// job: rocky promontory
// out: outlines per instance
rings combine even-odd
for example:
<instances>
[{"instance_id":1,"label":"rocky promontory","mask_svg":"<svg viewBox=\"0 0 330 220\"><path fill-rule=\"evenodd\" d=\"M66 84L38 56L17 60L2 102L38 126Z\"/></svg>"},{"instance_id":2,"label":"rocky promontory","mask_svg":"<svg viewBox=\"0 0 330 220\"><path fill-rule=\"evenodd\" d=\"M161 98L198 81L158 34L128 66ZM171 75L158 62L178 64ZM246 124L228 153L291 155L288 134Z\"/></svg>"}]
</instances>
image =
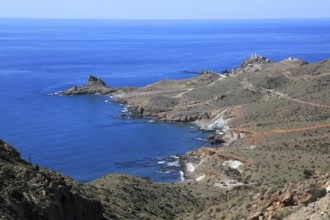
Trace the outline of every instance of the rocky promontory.
<instances>
[{"instance_id":1,"label":"rocky promontory","mask_svg":"<svg viewBox=\"0 0 330 220\"><path fill-rule=\"evenodd\" d=\"M247 174L244 170L237 181L241 181L248 177L255 182L265 182L273 180L263 174L268 167L260 168L260 164L272 162L269 169L273 171L272 166L278 165L273 158L285 158L287 150L291 150L299 143L299 154L293 154L294 162L288 158L285 160L282 175L285 181L291 181L302 175L301 167L292 176L292 163L295 167L303 166L309 169L317 166L321 168L326 166L327 154L320 153L327 149L330 143L329 138L326 134L330 124L330 109L329 82L330 60L325 60L317 63L309 64L302 60L290 57L281 61L277 62L262 56L253 55L245 60L235 69L225 76L217 74L206 74L183 80L163 80L129 92L120 94L114 101L128 105L132 117L143 118L151 118L158 121L193 123L199 126L202 131L214 132L212 142L214 146L222 146L223 152L213 152L214 155L229 155L233 158L239 157L244 160L237 160L244 165L244 161L249 161L248 166L251 173ZM198 173L188 174L186 171L186 178L195 179L209 171L211 166L217 161L222 164L228 162L216 159L221 157L215 156L211 157L196 152L190 157L198 157L201 161L205 159ZM201 181L222 182L230 178L222 175L228 166L220 166L214 170L215 174ZM314 146L313 150L321 148L312 157L308 156L310 150L307 146ZM299 158L305 158L312 163L306 166ZM272 155L268 149L273 149L277 153ZM263 150L263 155L255 153ZM217 177L223 176L222 180ZM105 84L97 82L102 86Z\"/></svg>"},{"instance_id":2,"label":"rocky promontory","mask_svg":"<svg viewBox=\"0 0 330 220\"><path fill-rule=\"evenodd\" d=\"M189 167L185 166L185 177L194 180L209 182L213 182L218 185L229 180L234 180L238 182L253 182L257 184L273 182L280 186L282 181L286 182L295 180L303 175L303 169L325 168L329 162L329 147L330 141L327 133L330 126L330 89L329 84L330 60L309 64L302 60L291 58L276 62L265 57L253 55L226 76L215 74L207 74L183 80L163 80L119 97L116 101L127 104L133 117L151 118L155 120L170 122L187 122L197 124L201 130L209 132L214 131L212 143L216 147L221 146L221 150L197 150L185 155L186 164L190 163ZM281 181L276 181L270 177L275 175L281 163ZM292 152L292 158L287 157L288 152ZM234 167L245 167L245 169L238 170ZM275 162L279 158L281 162Z\"/></svg>"},{"instance_id":3,"label":"rocky promontory","mask_svg":"<svg viewBox=\"0 0 330 220\"><path fill-rule=\"evenodd\" d=\"M89 77L86 85L80 87L74 86L63 92L61 92L58 94L67 96L70 95L113 95L132 91L135 89L132 87L126 87L122 88L118 87L114 88L108 87L104 81L94 76L90 75Z\"/></svg>"}]
</instances>

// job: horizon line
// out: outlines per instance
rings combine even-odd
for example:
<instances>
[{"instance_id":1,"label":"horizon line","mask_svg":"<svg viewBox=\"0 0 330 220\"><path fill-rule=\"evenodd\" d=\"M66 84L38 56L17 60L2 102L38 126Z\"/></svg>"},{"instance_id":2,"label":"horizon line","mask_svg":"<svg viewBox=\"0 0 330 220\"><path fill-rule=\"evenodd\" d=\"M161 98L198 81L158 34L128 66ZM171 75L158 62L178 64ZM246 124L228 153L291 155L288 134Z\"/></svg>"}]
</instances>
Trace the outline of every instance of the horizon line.
<instances>
[{"instance_id":1,"label":"horizon line","mask_svg":"<svg viewBox=\"0 0 330 220\"><path fill-rule=\"evenodd\" d=\"M330 17L298 17L294 18L290 17L286 18L75 18L63 17L65 18L54 17L48 18L50 17L0 17L0 19L33 19L38 20L36 19L45 20L151 20L149 21L156 20L164 20L162 21L169 20L183 20L181 21L190 20L315 20L330 19Z\"/></svg>"}]
</instances>

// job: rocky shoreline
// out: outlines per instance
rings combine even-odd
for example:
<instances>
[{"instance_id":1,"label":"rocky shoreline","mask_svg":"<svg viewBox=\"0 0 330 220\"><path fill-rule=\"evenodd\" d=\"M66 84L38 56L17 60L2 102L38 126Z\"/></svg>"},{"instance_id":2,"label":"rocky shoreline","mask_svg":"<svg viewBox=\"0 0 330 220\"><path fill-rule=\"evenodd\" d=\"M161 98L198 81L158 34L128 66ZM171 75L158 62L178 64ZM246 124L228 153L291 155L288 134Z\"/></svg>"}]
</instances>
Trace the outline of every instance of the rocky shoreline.
<instances>
[{"instance_id":1,"label":"rocky shoreline","mask_svg":"<svg viewBox=\"0 0 330 220\"><path fill-rule=\"evenodd\" d=\"M221 185L199 182L193 183L167 184L153 183L148 180L130 176L117 174L107 175L89 183L82 184L74 181L68 177L41 167L29 163L21 159L19 153L10 145L0 140L0 218L11 220L27 220L88 219L208 219L248 219L252 220L277 218L294 220L299 218L328 219L330 215L329 209L330 195L330 174L321 175L306 172L305 180L293 182L277 190L265 190L254 185L239 184L230 179L227 183L232 185L231 191ZM205 148L200 148L197 153L201 153L213 157L218 152L212 152ZM227 166L235 166L238 164L232 163ZM193 165L190 169L197 169ZM226 159L237 159L228 157Z\"/></svg>"}]
</instances>

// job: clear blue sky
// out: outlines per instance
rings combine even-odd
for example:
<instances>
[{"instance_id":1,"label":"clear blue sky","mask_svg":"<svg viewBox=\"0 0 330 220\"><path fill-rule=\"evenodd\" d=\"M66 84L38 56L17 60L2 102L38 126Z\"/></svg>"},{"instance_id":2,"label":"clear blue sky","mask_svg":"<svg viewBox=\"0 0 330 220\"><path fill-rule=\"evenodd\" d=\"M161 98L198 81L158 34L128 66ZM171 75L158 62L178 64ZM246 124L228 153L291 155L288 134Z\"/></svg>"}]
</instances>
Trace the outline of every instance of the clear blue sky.
<instances>
[{"instance_id":1,"label":"clear blue sky","mask_svg":"<svg viewBox=\"0 0 330 220\"><path fill-rule=\"evenodd\" d=\"M330 0L0 0L0 17L33 18L98 18L121 19L194 19L250 18L326 18L330 17Z\"/></svg>"}]
</instances>

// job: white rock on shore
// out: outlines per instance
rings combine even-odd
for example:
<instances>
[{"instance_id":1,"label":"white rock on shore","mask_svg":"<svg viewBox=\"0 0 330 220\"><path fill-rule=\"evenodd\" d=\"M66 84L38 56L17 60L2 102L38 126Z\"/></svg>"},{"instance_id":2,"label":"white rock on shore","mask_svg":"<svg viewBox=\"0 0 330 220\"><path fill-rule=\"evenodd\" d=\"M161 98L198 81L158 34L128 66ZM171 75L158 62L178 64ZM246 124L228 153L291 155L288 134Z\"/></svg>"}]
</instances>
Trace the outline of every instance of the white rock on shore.
<instances>
[{"instance_id":1,"label":"white rock on shore","mask_svg":"<svg viewBox=\"0 0 330 220\"><path fill-rule=\"evenodd\" d=\"M186 166L186 170L191 173L193 173L195 170L195 166L191 163L187 163Z\"/></svg>"},{"instance_id":2,"label":"white rock on shore","mask_svg":"<svg viewBox=\"0 0 330 220\"><path fill-rule=\"evenodd\" d=\"M229 127L225 125L227 125L228 119L225 119L225 116L227 112L227 108L218 115L218 116L214 118L211 122L207 123L196 123L200 126L201 130L212 131L216 131L216 130L225 132L229 130Z\"/></svg>"},{"instance_id":3,"label":"white rock on shore","mask_svg":"<svg viewBox=\"0 0 330 220\"><path fill-rule=\"evenodd\" d=\"M198 182L203 180L204 179L206 175L205 174L201 174L203 175L197 177L196 180L197 182L198 180Z\"/></svg>"},{"instance_id":4,"label":"white rock on shore","mask_svg":"<svg viewBox=\"0 0 330 220\"><path fill-rule=\"evenodd\" d=\"M229 161L224 161L222 164L222 166L225 166L238 170L241 174L244 170L244 166L242 162L237 160L227 160Z\"/></svg>"}]
</instances>

